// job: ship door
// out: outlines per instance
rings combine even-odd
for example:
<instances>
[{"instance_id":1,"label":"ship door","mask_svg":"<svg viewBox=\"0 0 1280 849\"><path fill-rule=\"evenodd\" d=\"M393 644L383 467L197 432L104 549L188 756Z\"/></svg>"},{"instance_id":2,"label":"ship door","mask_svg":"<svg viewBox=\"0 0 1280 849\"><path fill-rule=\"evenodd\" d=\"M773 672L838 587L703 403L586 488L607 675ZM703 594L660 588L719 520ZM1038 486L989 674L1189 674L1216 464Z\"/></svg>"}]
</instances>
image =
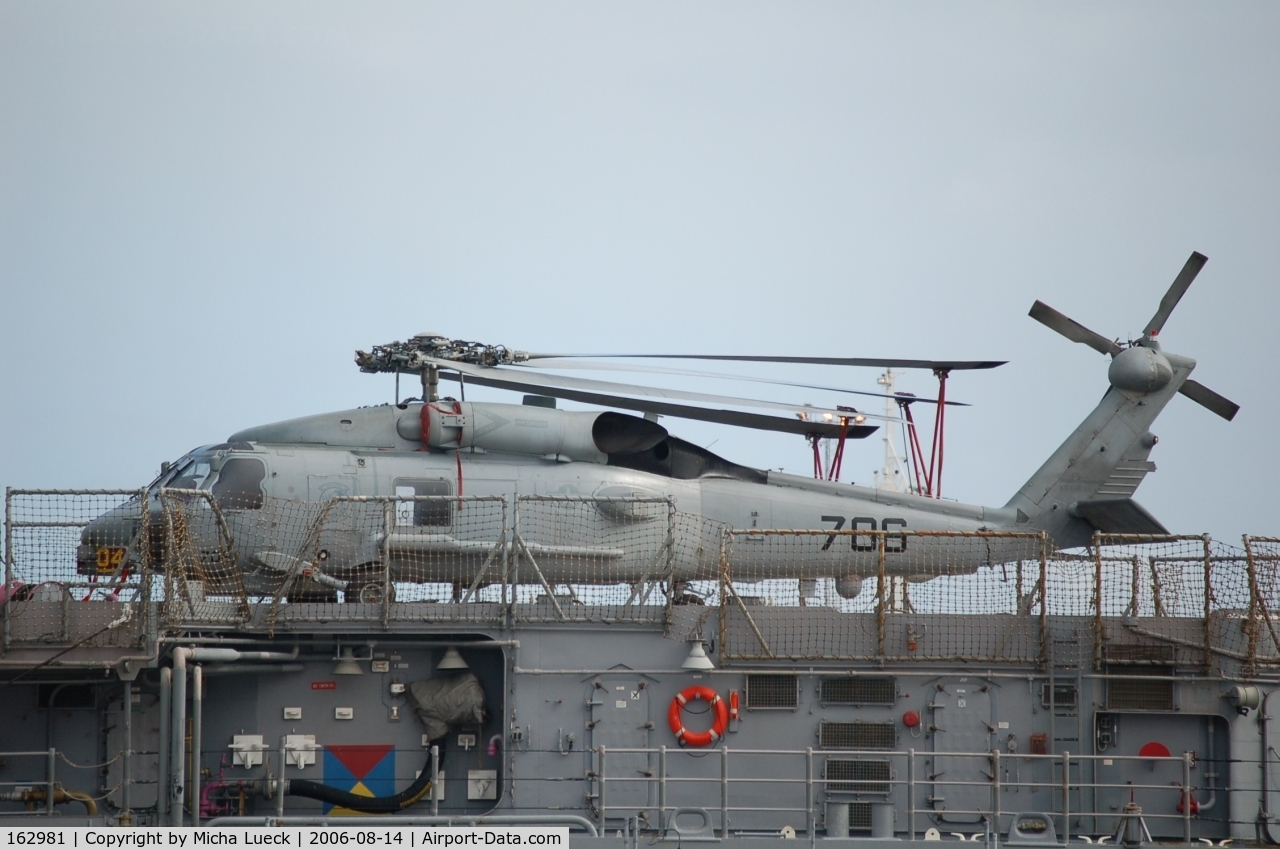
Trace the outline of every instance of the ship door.
<instances>
[{"instance_id":1,"label":"ship door","mask_svg":"<svg viewBox=\"0 0 1280 849\"><path fill-rule=\"evenodd\" d=\"M992 749L992 729L996 727L991 696L987 683L976 679L953 679L939 682L929 706L936 731L932 734L934 747L933 763L928 771L935 777L930 799L941 820L951 823L977 823L982 821L981 811L989 811L991 807L989 760L982 757L963 757L953 753L986 753ZM952 782L972 782L972 784L958 784Z\"/></svg>"},{"instance_id":2,"label":"ship door","mask_svg":"<svg viewBox=\"0 0 1280 849\"><path fill-rule=\"evenodd\" d=\"M650 790L652 783L646 778L654 773L650 756L644 753L611 752L610 749L645 748L650 747L649 732L651 725L649 694L646 683L638 677L606 677L599 680L589 696L591 727L591 748L598 752L600 746L605 747L605 760L602 770L596 753L596 773L605 775L606 804L610 817L635 816L650 806ZM597 781L595 789L598 798L601 786Z\"/></svg>"}]
</instances>

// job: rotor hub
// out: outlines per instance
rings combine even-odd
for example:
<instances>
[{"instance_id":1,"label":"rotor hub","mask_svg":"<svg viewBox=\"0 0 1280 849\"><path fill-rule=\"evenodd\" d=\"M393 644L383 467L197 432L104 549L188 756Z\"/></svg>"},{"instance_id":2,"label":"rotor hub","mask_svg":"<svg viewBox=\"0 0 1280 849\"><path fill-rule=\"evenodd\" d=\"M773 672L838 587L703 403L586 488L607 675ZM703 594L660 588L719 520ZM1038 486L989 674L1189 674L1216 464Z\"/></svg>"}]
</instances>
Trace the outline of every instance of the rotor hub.
<instances>
[{"instance_id":1,"label":"rotor hub","mask_svg":"<svg viewBox=\"0 0 1280 849\"><path fill-rule=\"evenodd\" d=\"M1108 375L1111 385L1119 390L1145 393L1161 389L1171 381L1173 376L1173 369L1167 358L1158 350L1153 347L1138 345L1123 350L1115 356L1109 368Z\"/></svg>"}]
</instances>

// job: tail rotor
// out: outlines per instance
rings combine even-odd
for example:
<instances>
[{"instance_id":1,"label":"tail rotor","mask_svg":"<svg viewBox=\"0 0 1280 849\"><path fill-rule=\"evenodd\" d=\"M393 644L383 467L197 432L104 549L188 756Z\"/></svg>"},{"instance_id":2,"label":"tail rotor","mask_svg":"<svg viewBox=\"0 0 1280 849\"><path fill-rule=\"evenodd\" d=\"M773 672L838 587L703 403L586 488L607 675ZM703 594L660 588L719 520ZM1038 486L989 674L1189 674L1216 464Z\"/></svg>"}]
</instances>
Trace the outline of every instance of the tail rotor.
<instances>
[{"instance_id":1,"label":"tail rotor","mask_svg":"<svg viewBox=\"0 0 1280 849\"><path fill-rule=\"evenodd\" d=\"M1172 378L1173 372L1156 339L1172 312L1206 263L1208 258L1198 252L1193 252L1163 297L1156 312L1146 326L1140 338L1126 345L1098 334L1038 300L1032 306L1029 316L1074 342L1083 344L1114 359L1108 373L1112 385L1121 390L1136 392L1147 392L1164 387ZM1229 422L1240 409L1238 405L1195 380L1186 379L1177 391Z\"/></svg>"}]
</instances>

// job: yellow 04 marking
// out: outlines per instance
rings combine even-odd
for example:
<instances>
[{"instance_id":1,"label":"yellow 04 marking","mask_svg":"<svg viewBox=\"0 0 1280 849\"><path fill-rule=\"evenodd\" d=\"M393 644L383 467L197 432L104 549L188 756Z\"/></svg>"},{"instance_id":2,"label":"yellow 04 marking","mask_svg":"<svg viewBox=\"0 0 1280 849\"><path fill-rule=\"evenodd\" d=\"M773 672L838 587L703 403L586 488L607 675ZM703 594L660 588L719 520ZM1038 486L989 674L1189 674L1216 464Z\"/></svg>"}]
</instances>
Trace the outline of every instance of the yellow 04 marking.
<instances>
[{"instance_id":1,"label":"yellow 04 marking","mask_svg":"<svg viewBox=\"0 0 1280 849\"><path fill-rule=\"evenodd\" d=\"M98 547L96 555L97 574L113 574L123 562L126 554L126 547Z\"/></svg>"}]
</instances>

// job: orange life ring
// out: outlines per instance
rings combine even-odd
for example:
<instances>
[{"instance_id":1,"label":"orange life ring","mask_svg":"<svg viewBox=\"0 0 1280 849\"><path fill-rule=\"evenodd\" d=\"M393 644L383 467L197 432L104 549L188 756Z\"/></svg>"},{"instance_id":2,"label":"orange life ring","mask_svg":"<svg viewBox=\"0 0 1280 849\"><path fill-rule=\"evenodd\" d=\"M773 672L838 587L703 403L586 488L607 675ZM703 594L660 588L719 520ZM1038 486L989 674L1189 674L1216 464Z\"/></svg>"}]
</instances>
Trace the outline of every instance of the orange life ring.
<instances>
[{"instance_id":1,"label":"orange life ring","mask_svg":"<svg viewBox=\"0 0 1280 849\"><path fill-rule=\"evenodd\" d=\"M681 745L700 747L708 746L721 739L727 727L729 719L727 706L718 693L706 686L692 686L682 691L674 697L669 707L668 716L669 725ZM682 725L682 709L690 700L703 700L709 703L714 712L715 718L711 729L703 732L690 732Z\"/></svg>"}]
</instances>

